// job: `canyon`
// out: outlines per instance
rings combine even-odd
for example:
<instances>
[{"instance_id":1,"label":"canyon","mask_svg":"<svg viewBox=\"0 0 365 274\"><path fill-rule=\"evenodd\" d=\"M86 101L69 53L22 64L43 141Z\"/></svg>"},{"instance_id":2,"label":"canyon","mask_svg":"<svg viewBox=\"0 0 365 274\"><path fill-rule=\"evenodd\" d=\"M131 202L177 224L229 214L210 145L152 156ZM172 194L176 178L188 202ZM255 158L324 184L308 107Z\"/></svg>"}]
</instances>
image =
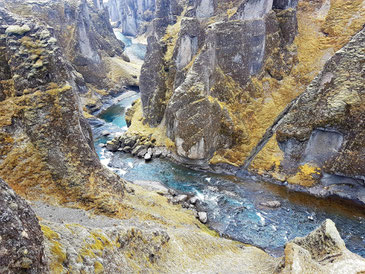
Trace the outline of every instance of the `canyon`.
<instances>
[{"instance_id":1,"label":"canyon","mask_svg":"<svg viewBox=\"0 0 365 274\"><path fill-rule=\"evenodd\" d=\"M365 202L364 138L365 2L361 0L231 0L108 0L0 0L0 273L134 273L138 272L179 273L361 273L365 271L363 217ZM255 222L252 227L258 234L251 239L236 237L221 229L225 224L209 206L214 202L228 212L222 217L232 219L246 211ZM295 226L302 237L283 237L273 250L254 242L270 227L274 235L283 222L272 221L273 216L280 219L296 209L303 222L295 224L290 218L290 229ZM281 192L299 193L314 203L329 204L326 209L344 207L331 215L342 222L337 226L318 208L318 218L304 212L311 208L289 199L300 194L277 195L250 203L247 199L268 193L268 188ZM342 240L347 222L359 230ZM130 172L143 179L133 180ZM214 200L216 193L226 196ZM140 152L142 159L133 160ZM199 187L204 191L191 193Z\"/></svg>"}]
</instances>

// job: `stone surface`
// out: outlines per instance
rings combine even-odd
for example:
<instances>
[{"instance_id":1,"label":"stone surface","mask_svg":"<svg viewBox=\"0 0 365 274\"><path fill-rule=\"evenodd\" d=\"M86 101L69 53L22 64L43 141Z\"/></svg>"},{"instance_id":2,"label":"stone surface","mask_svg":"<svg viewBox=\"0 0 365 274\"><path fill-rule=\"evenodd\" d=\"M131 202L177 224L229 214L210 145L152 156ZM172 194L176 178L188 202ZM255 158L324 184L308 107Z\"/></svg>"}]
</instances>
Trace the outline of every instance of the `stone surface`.
<instances>
[{"instance_id":1,"label":"stone surface","mask_svg":"<svg viewBox=\"0 0 365 274\"><path fill-rule=\"evenodd\" d=\"M198 218L203 224L207 223L208 219L208 216L206 212L198 212Z\"/></svg>"},{"instance_id":2,"label":"stone surface","mask_svg":"<svg viewBox=\"0 0 365 274\"><path fill-rule=\"evenodd\" d=\"M116 38L109 20L109 16L106 7L98 0L93 1L81 0L34 1L30 0L23 1L17 0L6 1L2 0L7 8L18 15L37 18L52 28L52 40L56 38L57 44L61 49L67 60L71 63L75 70L73 73L82 99L82 104L86 107L86 111L94 111L101 107L101 103L112 95L123 91L123 86L128 85L137 85L139 80L132 77L138 68L126 61L126 56L124 56L124 44Z\"/></svg>"},{"instance_id":3,"label":"stone surface","mask_svg":"<svg viewBox=\"0 0 365 274\"><path fill-rule=\"evenodd\" d=\"M311 233L307 236L302 238L296 238L292 241L286 244L285 251L285 256L282 261L278 266L275 272L278 273L362 273L365 269L365 259L349 251L346 247L344 242L341 238L333 222L327 219L319 228Z\"/></svg>"},{"instance_id":4,"label":"stone surface","mask_svg":"<svg viewBox=\"0 0 365 274\"><path fill-rule=\"evenodd\" d=\"M101 211L116 210L111 208L105 203L98 199L103 196L108 189L112 191L110 195L111 200L120 200L123 195L123 183L118 176L105 169L101 164L94 150L93 139L90 127L82 114L82 109L79 96L80 91L75 76L76 72L65 58L54 37L52 28L38 24L30 19L22 19L4 9L0 9L0 61L2 69L0 71L0 89L5 95L5 100L0 102L0 176L19 194L31 199L50 199L58 203L76 202L87 207L93 207ZM30 30L22 35L4 32L8 25L28 26ZM42 67L33 67L37 60L42 60Z\"/></svg>"},{"instance_id":5,"label":"stone surface","mask_svg":"<svg viewBox=\"0 0 365 274\"><path fill-rule=\"evenodd\" d=\"M275 171L274 177L284 176L289 183L305 186L310 193L322 196L334 195L353 200L361 204L365 204L365 185L364 181L365 171L365 156L363 148L364 140L364 131L365 111L362 103L364 99L364 68L363 64L365 57L363 50L365 43L365 31L363 28L349 43L335 54L325 65L321 72L308 87L306 91L295 100L287 113L281 118L276 133L276 140L283 153L280 164Z\"/></svg>"},{"instance_id":6,"label":"stone surface","mask_svg":"<svg viewBox=\"0 0 365 274\"><path fill-rule=\"evenodd\" d=\"M0 273L45 273L47 270L47 261L45 255L43 240L43 234L37 218L30 206L13 191L4 181L0 179L0 266Z\"/></svg>"}]
</instances>

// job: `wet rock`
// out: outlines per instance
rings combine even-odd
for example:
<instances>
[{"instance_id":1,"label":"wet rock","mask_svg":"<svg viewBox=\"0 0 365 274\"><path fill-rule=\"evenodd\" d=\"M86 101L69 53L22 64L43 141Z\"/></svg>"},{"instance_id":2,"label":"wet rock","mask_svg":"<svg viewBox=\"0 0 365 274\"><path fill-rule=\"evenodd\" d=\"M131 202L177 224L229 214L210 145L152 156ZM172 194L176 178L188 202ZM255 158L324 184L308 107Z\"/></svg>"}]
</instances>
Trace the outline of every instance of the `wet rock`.
<instances>
[{"instance_id":1,"label":"wet rock","mask_svg":"<svg viewBox=\"0 0 365 274\"><path fill-rule=\"evenodd\" d=\"M120 146L119 147L119 142L118 142L115 140L110 140L112 141L108 141L106 144L106 149L112 152L114 152L118 150Z\"/></svg>"},{"instance_id":2,"label":"wet rock","mask_svg":"<svg viewBox=\"0 0 365 274\"><path fill-rule=\"evenodd\" d=\"M264 202L260 203L260 205L271 208L279 208L281 205L280 201L266 201L268 202Z\"/></svg>"},{"instance_id":3,"label":"wet rock","mask_svg":"<svg viewBox=\"0 0 365 274\"><path fill-rule=\"evenodd\" d=\"M144 157L145 161L149 161L152 160L152 154L149 152L147 152Z\"/></svg>"},{"instance_id":4,"label":"wet rock","mask_svg":"<svg viewBox=\"0 0 365 274\"><path fill-rule=\"evenodd\" d=\"M204 224L206 224L208 220L208 216L206 212L200 212L196 213L198 214L198 219Z\"/></svg>"},{"instance_id":5,"label":"wet rock","mask_svg":"<svg viewBox=\"0 0 365 274\"><path fill-rule=\"evenodd\" d=\"M0 273L45 273L47 269L44 251L43 235L37 218L30 206L13 191L5 182L0 179L0 260Z\"/></svg>"},{"instance_id":6,"label":"wet rock","mask_svg":"<svg viewBox=\"0 0 365 274\"><path fill-rule=\"evenodd\" d=\"M308 236L301 238L296 238L292 241L286 244L285 249L285 255L274 273L360 273L365 271L365 259L349 251L346 247L344 242L341 238L334 224L331 220L327 219L319 228L312 232Z\"/></svg>"},{"instance_id":7,"label":"wet rock","mask_svg":"<svg viewBox=\"0 0 365 274\"><path fill-rule=\"evenodd\" d=\"M194 196L190 198L189 201L190 204L195 205L198 201L199 200L198 197Z\"/></svg>"}]
</instances>

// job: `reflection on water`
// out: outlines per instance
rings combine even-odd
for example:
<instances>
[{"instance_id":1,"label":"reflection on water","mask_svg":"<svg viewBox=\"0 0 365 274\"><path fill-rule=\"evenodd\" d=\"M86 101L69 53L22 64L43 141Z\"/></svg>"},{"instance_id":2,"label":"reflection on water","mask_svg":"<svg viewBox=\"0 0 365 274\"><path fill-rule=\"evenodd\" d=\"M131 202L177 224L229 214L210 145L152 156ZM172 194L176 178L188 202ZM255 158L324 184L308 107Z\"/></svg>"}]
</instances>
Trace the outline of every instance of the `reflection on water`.
<instances>
[{"instance_id":1,"label":"reflection on water","mask_svg":"<svg viewBox=\"0 0 365 274\"><path fill-rule=\"evenodd\" d=\"M195 171L162 159L155 159L149 163L120 152L114 154L99 148L97 144L106 142L108 138L100 136L100 129L94 128L97 151L102 161L124 178L131 181L138 180L146 180L159 181L168 187L181 192L197 195L202 202L200 206L208 212L210 226L222 235L226 235L234 239L261 247L274 255L282 255L284 244L295 237L304 236L314 229L327 218L332 219L336 224L342 237L350 250L365 257L365 213L361 208L331 199L318 199L306 194L293 192L284 187L231 176L222 176L210 173ZM115 130L114 126L121 128L125 127L124 114L125 109L133 100L129 98L105 111L100 117L108 122L101 128L109 128ZM261 206L259 203L273 200L280 201L281 207L276 209L272 209Z\"/></svg>"}]
</instances>

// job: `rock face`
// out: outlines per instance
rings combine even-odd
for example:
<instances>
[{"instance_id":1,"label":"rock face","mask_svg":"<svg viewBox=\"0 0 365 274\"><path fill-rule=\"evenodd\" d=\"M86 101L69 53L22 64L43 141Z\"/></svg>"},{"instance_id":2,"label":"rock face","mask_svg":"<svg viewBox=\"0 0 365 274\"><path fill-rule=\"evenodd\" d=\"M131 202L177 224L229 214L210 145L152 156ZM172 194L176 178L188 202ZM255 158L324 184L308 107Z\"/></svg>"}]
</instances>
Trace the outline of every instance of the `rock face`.
<instances>
[{"instance_id":1,"label":"rock face","mask_svg":"<svg viewBox=\"0 0 365 274\"><path fill-rule=\"evenodd\" d=\"M278 266L275 273L362 273L365 269L365 260L361 257L352 253L347 249L336 228L334 223L330 220L326 220L319 228L303 238L296 238L292 241L286 244L285 251L285 256L282 261Z\"/></svg>"},{"instance_id":2,"label":"rock face","mask_svg":"<svg viewBox=\"0 0 365 274\"><path fill-rule=\"evenodd\" d=\"M321 72L308 87L306 91L295 100L287 113L280 121L276 133L276 139L282 152L282 158L274 176L280 178L280 174L284 174L289 183L309 187L310 192L324 196L333 194L365 204L365 184L364 179L365 171L364 137L365 110L363 102L365 98L364 91L365 55L363 51L365 43L365 32L363 28L347 45L336 53L325 65Z\"/></svg>"},{"instance_id":3,"label":"rock face","mask_svg":"<svg viewBox=\"0 0 365 274\"><path fill-rule=\"evenodd\" d=\"M45 258L43 242L43 234L35 214L26 202L17 195L14 192L4 181L0 179L0 218L1 222L0 229L0 273L44 273L47 269L47 262Z\"/></svg>"},{"instance_id":4,"label":"rock face","mask_svg":"<svg viewBox=\"0 0 365 274\"><path fill-rule=\"evenodd\" d=\"M272 2L262 1L245 1L237 7L237 12L231 16L227 15L226 5L208 1L191 1L190 5L178 19L177 23L162 30L156 27L156 34L150 38L146 60L142 69L141 87L144 116L150 126L158 126L163 120L167 127L167 136L175 142L177 155L187 161L208 161L217 150L231 147L245 142L249 135L244 122L237 111L233 111L234 107L238 108L237 103L247 101L248 97L255 97L254 91L249 95L247 91L254 85L253 78L267 72L278 79L289 73L294 62L295 47L291 47L296 33L296 18L294 9L272 11ZM234 95L233 88L237 91Z\"/></svg>"},{"instance_id":5,"label":"rock face","mask_svg":"<svg viewBox=\"0 0 365 274\"><path fill-rule=\"evenodd\" d=\"M156 136L167 136L175 145L170 147L176 160L184 163L203 166L209 165L231 165L256 172L269 174L280 180L305 187L321 182L320 188L305 190L318 195L334 194L353 199L363 203L363 153L361 149L363 114L361 103L361 92L363 73L362 56L359 50L363 42L360 38L343 48L357 32L361 30L365 22L364 15L360 18L356 14L365 14L362 1L318 1L314 4L310 1L253 0L241 1L200 1L191 1L186 5L178 1L163 1L157 2L156 17L153 22L154 33L150 36L146 59L140 76L140 85L144 125L154 129ZM130 119L132 126L141 122L140 110L135 109L136 116ZM357 62L341 61L345 51ZM345 76L347 68L353 72L353 76ZM320 73L315 83L310 83ZM333 55L343 47L340 54ZM332 63L325 65L330 58ZM304 91L305 95L298 97Z\"/></svg>"},{"instance_id":6,"label":"rock face","mask_svg":"<svg viewBox=\"0 0 365 274\"><path fill-rule=\"evenodd\" d=\"M34 1L25 1L11 0L3 3L9 10L22 16L39 18L43 22L53 28L53 33L62 51L67 59L72 65L76 71L75 75L77 84L82 95L84 105L92 111L99 104L98 100L107 95L124 91L122 86L138 84L138 77L132 73L135 69L124 54L124 44L115 37L112 27L109 21L109 16L107 10L100 1L93 1L81 0L73 1L69 0L45 1L40 2Z\"/></svg>"},{"instance_id":7,"label":"rock face","mask_svg":"<svg viewBox=\"0 0 365 274\"><path fill-rule=\"evenodd\" d=\"M136 0L138 1L130 0L109 0L106 5L107 5L111 21L121 28L123 35L136 36L145 32L147 27L146 23L150 22L153 19L155 10L155 0Z\"/></svg>"},{"instance_id":8,"label":"rock face","mask_svg":"<svg viewBox=\"0 0 365 274\"><path fill-rule=\"evenodd\" d=\"M47 26L42 26L31 20L22 19L1 8L0 13L0 61L1 65L0 76L0 141L0 176L10 184L16 192L30 198L42 198L47 199L48 195L60 203L69 202L76 202L103 210L108 211L108 205L96 200L109 188L118 200L123 195L123 185L118 176L105 169L101 164L98 159L93 146L93 140L90 128L82 113L81 103L78 95L80 91L76 83L75 72L64 57L53 34L53 29Z\"/></svg>"}]
</instances>

